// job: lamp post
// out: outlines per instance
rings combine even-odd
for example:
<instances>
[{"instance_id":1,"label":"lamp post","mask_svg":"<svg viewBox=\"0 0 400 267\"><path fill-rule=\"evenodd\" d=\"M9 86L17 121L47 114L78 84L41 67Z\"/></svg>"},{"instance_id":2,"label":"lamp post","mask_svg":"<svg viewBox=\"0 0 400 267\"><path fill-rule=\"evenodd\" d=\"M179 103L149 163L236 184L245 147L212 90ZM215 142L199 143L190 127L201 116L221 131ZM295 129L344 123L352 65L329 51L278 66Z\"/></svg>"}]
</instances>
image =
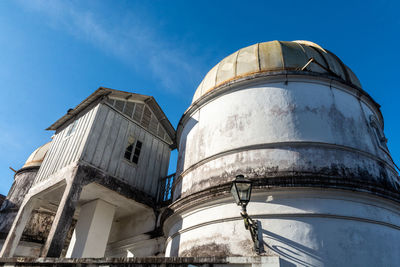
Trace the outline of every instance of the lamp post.
<instances>
[{"instance_id":1,"label":"lamp post","mask_svg":"<svg viewBox=\"0 0 400 267\"><path fill-rule=\"evenodd\" d=\"M246 207L251 197L252 183L249 179L245 179L243 175L237 175L235 180L232 183L231 190L230 190L236 202L236 204L242 208L241 215L244 220L245 228L250 231L251 237L254 244L254 249L257 254L260 254L260 243L258 235L258 222L250 217L247 213Z\"/></svg>"}]
</instances>

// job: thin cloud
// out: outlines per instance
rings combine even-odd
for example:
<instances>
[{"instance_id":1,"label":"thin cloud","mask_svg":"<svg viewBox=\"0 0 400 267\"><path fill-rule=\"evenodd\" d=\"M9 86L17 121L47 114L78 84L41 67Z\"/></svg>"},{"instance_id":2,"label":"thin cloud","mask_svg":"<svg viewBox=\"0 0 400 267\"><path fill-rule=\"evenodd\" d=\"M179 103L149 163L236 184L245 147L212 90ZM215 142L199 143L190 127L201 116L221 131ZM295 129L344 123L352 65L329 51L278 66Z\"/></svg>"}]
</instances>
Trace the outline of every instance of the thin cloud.
<instances>
[{"instance_id":1,"label":"thin cloud","mask_svg":"<svg viewBox=\"0 0 400 267\"><path fill-rule=\"evenodd\" d=\"M142 19L136 19L135 15L131 12L126 14L127 20L121 19L117 25L113 25L104 19L99 15L87 10L82 9L76 2L35 0L29 1L20 1L19 4L28 10L44 15L51 27L63 30L76 38L87 42L106 53L113 55L126 64L133 67L138 71L143 71L143 67L150 72L155 79L159 80L162 86L171 92L179 93L188 86L193 86L195 80L200 74L199 68L196 67L195 60L185 53L183 48L178 45L159 38L155 29L150 26L145 24Z\"/></svg>"}]
</instances>

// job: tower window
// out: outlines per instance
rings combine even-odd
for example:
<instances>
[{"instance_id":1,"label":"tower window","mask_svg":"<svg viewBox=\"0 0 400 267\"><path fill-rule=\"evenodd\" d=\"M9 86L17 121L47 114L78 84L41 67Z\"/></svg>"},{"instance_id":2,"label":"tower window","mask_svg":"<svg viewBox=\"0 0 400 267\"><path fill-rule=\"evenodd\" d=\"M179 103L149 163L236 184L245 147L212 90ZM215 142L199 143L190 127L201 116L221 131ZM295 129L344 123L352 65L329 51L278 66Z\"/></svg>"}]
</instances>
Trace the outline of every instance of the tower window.
<instances>
[{"instance_id":1,"label":"tower window","mask_svg":"<svg viewBox=\"0 0 400 267\"><path fill-rule=\"evenodd\" d=\"M370 118L370 124L373 129L374 134L378 144L380 148L386 151L387 151L387 139L384 135L382 128L376 117L373 115L371 115Z\"/></svg>"},{"instance_id":2,"label":"tower window","mask_svg":"<svg viewBox=\"0 0 400 267\"><path fill-rule=\"evenodd\" d=\"M142 146L142 142L138 140L136 140L131 136L128 141L128 145L125 151L124 158L133 163L137 164L139 160L141 150Z\"/></svg>"},{"instance_id":3,"label":"tower window","mask_svg":"<svg viewBox=\"0 0 400 267\"><path fill-rule=\"evenodd\" d=\"M107 103L109 103L112 107L114 104L115 100L110 98L107 98Z\"/></svg>"},{"instance_id":4,"label":"tower window","mask_svg":"<svg viewBox=\"0 0 400 267\"><path fill-rule=\"evenodd\" d=\"M131 102L126 102L126 103L124 111L124 115L125 113L128 117L132 118L134 107L135 107L135 103Z\"/></svg>"},{"instance_id":5,"label":"tower window","mask_svg":"<svg viewBox=\"0 0 400 267\"><path fill-rule=\"evenodd\" d=\"M115 107L118 111L123 112L124 107L125 103L125 102L120 100L116 100L115 103Z\"/></svg>"},{"instance_id":6,"label":"tower window","mask_svg":"<svg viewBox=\"0 0 400 267\"><path fill-rule=\"evenodd\" d=\"M68 137L72 135L76 130L78 122L78 120L75 120L74 122L69 125L71 126L69 126L65 137Z\"/></svg>"}]
</instances>

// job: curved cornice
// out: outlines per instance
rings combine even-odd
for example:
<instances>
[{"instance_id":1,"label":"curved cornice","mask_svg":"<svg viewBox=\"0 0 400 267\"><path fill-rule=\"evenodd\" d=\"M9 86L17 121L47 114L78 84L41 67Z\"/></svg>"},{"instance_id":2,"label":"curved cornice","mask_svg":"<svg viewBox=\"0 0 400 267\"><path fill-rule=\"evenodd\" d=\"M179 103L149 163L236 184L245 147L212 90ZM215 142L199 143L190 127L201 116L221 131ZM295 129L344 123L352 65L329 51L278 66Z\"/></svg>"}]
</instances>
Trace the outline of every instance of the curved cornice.
<instances>
[{"instance_id":1,"label":"curved cornice","mask_svg":"<svg viewBox=\"0 0 400 267\"><path fill-rule=\"evenodd\" d=\"M367 223L375 224L391 228L396 230L400 230L400 226L383 221L375 220L371 220L371 219L352 216L346 216L333 214L321 213L290 213L282 214L276 213L278 214L272 214L252 215L251 217L254 219L281 219L300 218L323 218L344 220L357 221ZM176 232L167 238L166 243L170 242L175 237L189 231L197 229L202 227L219 223L224 223L234 221L243 221L243 218L239 216L235 217L232 217L214 220L209 221L191 226L180 230Z\"/></svg>"},{"instance_id":2,"label":"curved cornice","mask_svg":"<svg viewBox=\"0 0 400 267\"><path fill-rule=\"evenodd\" d=\"M178 183L189 172L196 168L213 160L224 156L251 150L266 149L270 149L286 147L322 147L326 149L332 149L344 151L354 153L360 154L378 162L385 165L385 167L389 168L393 173L397 173L393 166L384 160L368 152L354 148L346 146L334 144L320 142L300 141L290 141L286 142L277 142L271 143L250 145L228 150L209 156L190 166L177 176L174 185Z\"/></svg>"},{"instance_id":3,"label":"curved cornice","mask_svg":"<svg viewBox=\"0 0 400 267\"><path fill-rule=\"evenodd\" d=\"M361 177L357 178L330 177L310 174L297 175L294 173L287 173L283 176L258 178L254 179L250 178L253 182L253 187L255 191L264 191L295 188L301 188L331 190L343 190L372 195L382 198L400 203L400 192L393 188L383 186L377 182L366 180ZM183 197L177 199L169 206L169 210L175 212L188 209L189 208L221 198L230 196L231 181L217 186L211 187L201 191L189 194Z\"/></svg>"},{"instance_id":4,"label":"curved cornice","mask_svg":"<svg viewBox=\"0 0 400 267\"><path fill-rule=\"evenodd\" d=\"M18 170L14 175L14 180L16 176L23 173L28 172L32 172L36 171L37 172L39 170L40 166L32 166L28 167L24 167Z\"/></svg>"}]
</instances>

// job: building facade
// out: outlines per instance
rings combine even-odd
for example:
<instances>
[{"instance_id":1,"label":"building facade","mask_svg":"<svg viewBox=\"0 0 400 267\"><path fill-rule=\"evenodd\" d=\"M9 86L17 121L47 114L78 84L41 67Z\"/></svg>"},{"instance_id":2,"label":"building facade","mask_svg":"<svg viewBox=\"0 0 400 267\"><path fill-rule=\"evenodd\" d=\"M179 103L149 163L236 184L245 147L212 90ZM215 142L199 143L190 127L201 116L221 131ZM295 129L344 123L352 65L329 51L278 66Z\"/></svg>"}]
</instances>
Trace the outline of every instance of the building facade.
<instances>
[{"instance_id":1,"label":"building facade","mask_svg":"<svg viewBox=\"0 0 400 267\"><path fill-rule=\"evenodd\" d=\"M18 213L14 214L13 223L5 222L10 229L2 249L2 257L33 255L22 250L18 255L19 241L34 211L45 211L53 216L44 242L40 247L40 252L34 256L53 257L102 257L109 254L127 256L127 250L133 255L162 253L160 240L152 237L152 232L157 231L157 201L160 179L167 176L170 152L174 148L175 131L154 99L151 97L103 88L99 89L48 128L56 131L49 146L40 150L45 157L37 161L41 167L24 180L28 184L21 186L15 183L6 201L11 203L14 199L18 199ZM19 182L19 173L16 173L16 182ZM68 238L68 232L73 231L71 238Z\"/></svg>"},{"instance_id":2,"label":"building facade","mask_svg":"<svg viewBox=\"0 0 400 267\"><path fill-rule=\"evenodd\" d=\"M355 74L334 54L316 44L306 41L272 41L243 48L222 60L205 77L195 92L192 104L183 115L175 131L154 98L105 88L100 88L75 108L49 127L55 134L30 185L24 187L27 192L18 205L18 213L8 217L9 230L1 252L2 258L17 255L33 212L47 212L51 218L45 243L38 245L41 256L74 258L95 257L138 257L155 256L178 257L277 257L279 266L395 266L400 260L400 205L399 176L386 144L380 107L362 87ZM253 196L248 208L250 216L258 222L261 252L256 254L250 235L230 194L230 187L235 176L240 174L253 181ZM170 151L176 148L179 152L176 175L167 175ZM5 201L11 201L13 188Z\"/></svg>"}]
</instances>

